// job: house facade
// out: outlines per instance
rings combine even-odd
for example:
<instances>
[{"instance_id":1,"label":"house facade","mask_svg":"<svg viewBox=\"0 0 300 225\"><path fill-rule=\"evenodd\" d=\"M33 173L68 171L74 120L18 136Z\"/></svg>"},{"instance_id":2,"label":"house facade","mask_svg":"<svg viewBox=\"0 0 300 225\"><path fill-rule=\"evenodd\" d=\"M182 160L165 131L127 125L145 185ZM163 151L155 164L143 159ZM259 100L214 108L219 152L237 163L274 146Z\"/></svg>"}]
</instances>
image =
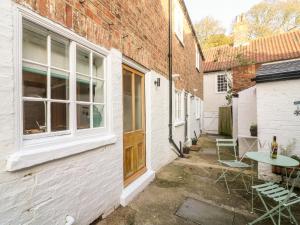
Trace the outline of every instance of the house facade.
<instances>
[{"instance_id":1,"label":"house facade","mask_svg":"<svg viewBox=\"0 0 300 225\"><path fill-rule=\"evenodd\" d=\"M259 38L246 43L241 44L238 46L222 46L204 50L205 59L204 68L204 132L211 133L218 133L218 108L227 103L225 98L228 87L228 83L231 83L232 89L235 94L239 93L257 84L252 79L256 77L256 73L263 63L279 62L285 60L300 58L299 41L299 36L300 32L297 29L290 32L280 34L263 38ZM251 135L248 128L247 132L240 135L248 136ZM225 92L218 92L222 89Z\"/></svg>"},{"instance_id":2,"label":"house facade","mask_svg":"<svg viewBox=\"0 0 300 225\"><path fill-rule=\"evenodd\" d=\"M0 43L1 47L0 72L0 91L1 95L0 128L1 151L0 156L0 224L65 224L67 216L74 217L76 224L89 224L106 216L121 204L126 206L154 177L156 171L177 157L176 147L169 142L169 116L172 115L171 125L175 145L188 144L194 133L199 134L202 128L203 82L202 62L203 56L190 19L183 1L171 1L171 11L167 0L138 2L130 1L54 0L56 1L4 0L0 4ZM169 105L169 42L172 50L173 82L171 115ZM170 10L172 14L172 32L170 42L168 29Z\"/></svg>"}]
</instances>

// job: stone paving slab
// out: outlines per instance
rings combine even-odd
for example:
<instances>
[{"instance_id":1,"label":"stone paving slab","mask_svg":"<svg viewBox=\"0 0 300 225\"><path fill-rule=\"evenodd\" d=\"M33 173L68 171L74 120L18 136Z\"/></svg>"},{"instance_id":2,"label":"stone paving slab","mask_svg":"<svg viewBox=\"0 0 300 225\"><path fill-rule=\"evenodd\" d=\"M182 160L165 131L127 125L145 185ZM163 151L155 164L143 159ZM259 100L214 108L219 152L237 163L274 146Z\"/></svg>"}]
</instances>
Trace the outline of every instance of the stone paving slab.
<instances>
[{"instance_id":1,"label":"stone paving slab","mask_svg":"<svg viewBox=\"0 0 300 225\"><path fill-rule=\"evenodd\" d=\"M180 217L191 221L197 224L202 225L232 225L234 218L234 213L233 211L229 211L225 209L191 198L187 198L182 205L181 205L176 213L176 215Z\"/></svg>"}]
</instances>

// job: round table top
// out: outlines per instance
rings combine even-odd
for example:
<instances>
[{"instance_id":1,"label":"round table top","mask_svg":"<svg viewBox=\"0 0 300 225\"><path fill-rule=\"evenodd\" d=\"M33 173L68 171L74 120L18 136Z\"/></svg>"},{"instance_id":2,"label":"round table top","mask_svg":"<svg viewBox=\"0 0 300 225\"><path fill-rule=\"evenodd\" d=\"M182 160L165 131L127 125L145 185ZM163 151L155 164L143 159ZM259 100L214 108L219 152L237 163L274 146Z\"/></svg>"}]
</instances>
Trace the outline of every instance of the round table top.
<instances>
[{"instance_id":1,"label":"round table top","mask_svg":"<svg viewBox=\"0 0 300 225\"><path fill-rule=\"evenodd\" d=\"M278 154L276 159L274 159L270 157L270 153L266 152L247 152L246 155L249 159L260 162L276 166L285 167L295 167L299 166L299 162L296 160L286 156L280 155Z\"/></svg>"}]
</instances>

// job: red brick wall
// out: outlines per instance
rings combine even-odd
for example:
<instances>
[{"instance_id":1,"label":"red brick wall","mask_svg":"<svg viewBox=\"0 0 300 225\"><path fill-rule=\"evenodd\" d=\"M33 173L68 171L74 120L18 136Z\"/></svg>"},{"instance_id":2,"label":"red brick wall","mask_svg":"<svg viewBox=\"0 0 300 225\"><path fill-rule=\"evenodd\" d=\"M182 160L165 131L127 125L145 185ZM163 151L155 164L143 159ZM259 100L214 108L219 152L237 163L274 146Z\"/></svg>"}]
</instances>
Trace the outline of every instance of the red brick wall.
<instances>
[{"instance_id":1,"label":"red brick wall","mask_svg":"<svg viewBox=\"0 0 300 225\"><path fill-rule=\"evenodd\" d=\"M233 89L236 92L246 89L255 85L255 82L250 80L253 78L255 78L257 69L260 67L260 64L255 64L253 65L236 67L232 69Z\"/></svg>"},{"instance_id":2,"label":"red brick wall","mask_svg":"<svg viewBox=\"0 0 300 225\"><path fill-rule=\"evenodd\" d=\"M85 0L83 4L76 0L14 0L20 4L31 9L37 13L54 21L70 29L94 43L107 48L114 48L118 49L125 55L146 67L154 70L166 76L168 75L168 0ZM202 97L204 92L202 92L203 74L198 72L195 67L195 37L191 34L193 33L186 17L184 27L185 33L184 40L184 47L180 45L174 35L173 39L174 43L174 52L173 57L174 73L181 74L181 80L175 83L179 87L192 92L194 88L200 90L195 94Z\"/></svg>"}]
</instances>

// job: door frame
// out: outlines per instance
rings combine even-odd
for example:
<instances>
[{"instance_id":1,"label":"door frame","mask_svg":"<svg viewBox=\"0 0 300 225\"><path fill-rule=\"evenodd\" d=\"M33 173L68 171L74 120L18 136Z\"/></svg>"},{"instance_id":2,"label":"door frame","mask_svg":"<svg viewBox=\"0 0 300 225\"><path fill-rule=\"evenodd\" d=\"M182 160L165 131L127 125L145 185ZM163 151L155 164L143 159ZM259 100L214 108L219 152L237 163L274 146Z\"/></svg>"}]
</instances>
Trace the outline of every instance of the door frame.
<instances>
[{"instance_id":1,"label":"door frame","mask_svg":"<svg viewBox=\"0 0 300 225\"><path fill-rule=\"evenodd\" d=\"M145 129L146 143L145 147L146 155L146 165L147 171L145 172L151 174L153 173L151 161L152 143L151 127L152 117L151 108L152 110L152 91L154 83L153 78L154 80L156 75L157 77L157 74L153 74L150 70L139 64L133 60L123 55L122 57L122 61L120 73L122 74L122 80L123 78L123 73L122 66L125 65L139 71L144 74L145 78ZM123 155L123 128L122 130L122 157ZM126 188L123 181L123 186L124 190ZM142 177L139 177L136 181L132 182L134 183ZM123 82L121 82L122 86L121 88L123 88ZM122 164L122 169L124 169L124 165ZM123 159L122 162L123 163Z\"/></svg>"},{"instance_id":2,"label":"door frame","mask_svg":"<svg viewBox=\"0 0 300 225\"><path fill-rule=\"evenodd\" d=\"M147 172L149 163L148 160L148 142L147 137L149 132L147 132L147 119L146 102L147 102L146 95L146 79L148 76L146 78L146 73L141 72L140 70L133 66L129 65L123 61L122 66L122 79L123 81L123 71L124 69L133 73L137 75L134 76L140 76L142 77L143 85L142 89L143 94L142 107L142 129L136 131L140 131L143 130L144 134L144 149L145 153L144 158L145 163L144 168L141 169L125 180L123 176L123 184L125 188L132 183L138 179L144 174ZM123 165L123 175L124 173L125 166L124 155L124 132L122 129L122 139L123 137L122 144ZM123 83L122 81L122 98L123 100ZM122 112L122 118L124 121L124 115ZM132 83L133 87L134 83ZM123 108L124 106L122 102ZM134 119L132 122L134 123Z\"/></svg>"}]
</instances>

